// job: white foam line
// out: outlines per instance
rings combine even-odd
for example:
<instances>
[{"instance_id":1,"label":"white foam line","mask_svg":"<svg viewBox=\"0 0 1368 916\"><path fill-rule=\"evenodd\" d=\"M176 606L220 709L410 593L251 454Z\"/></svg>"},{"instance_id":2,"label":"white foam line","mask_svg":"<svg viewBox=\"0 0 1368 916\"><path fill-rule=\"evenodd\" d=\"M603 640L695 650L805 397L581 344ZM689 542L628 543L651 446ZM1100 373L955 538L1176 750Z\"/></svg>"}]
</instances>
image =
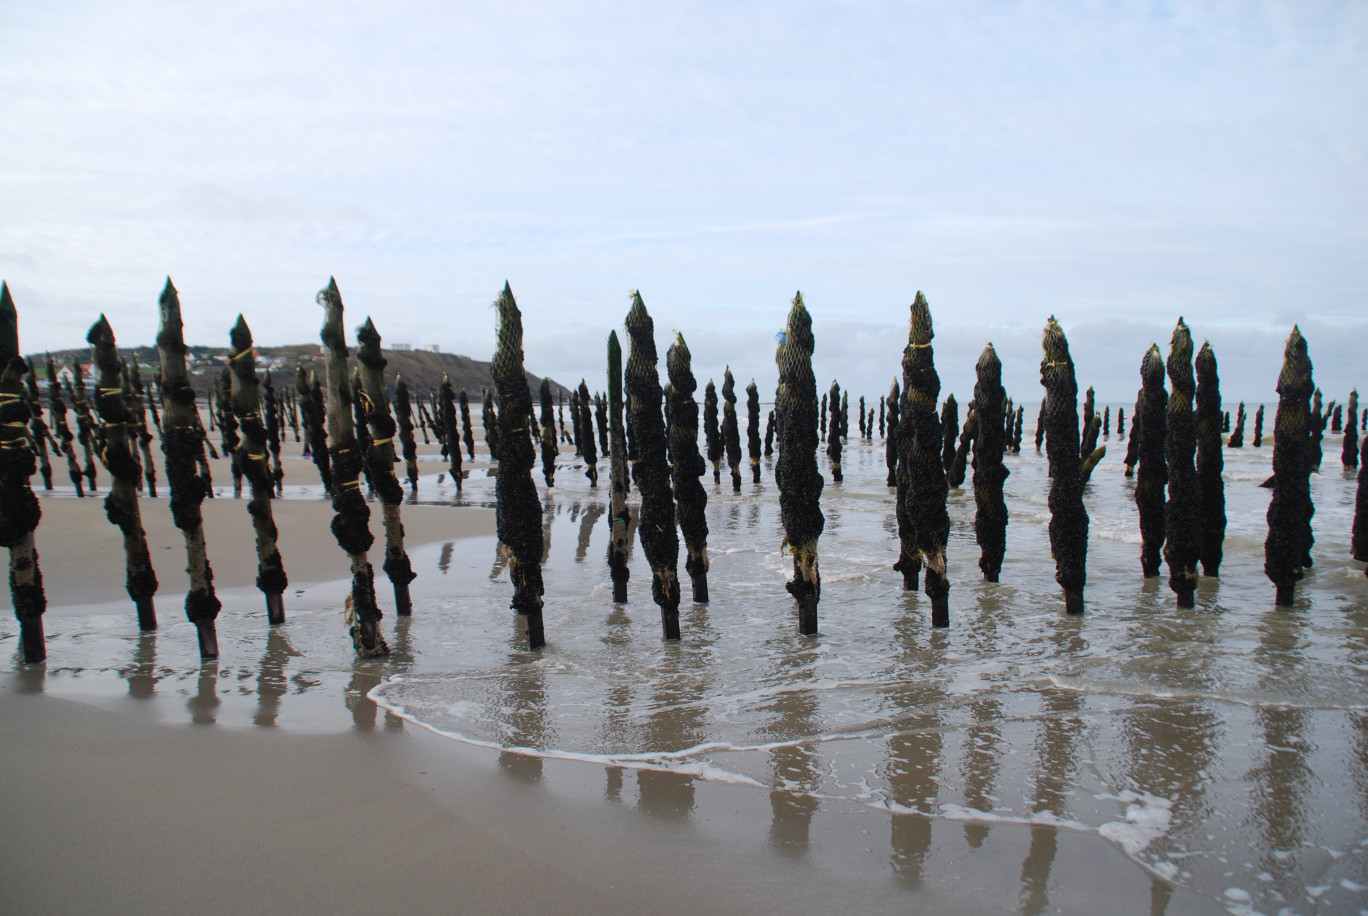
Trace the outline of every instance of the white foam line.
<instances>
[{"instance_id":1,"label":"white foam line","mask_svg":"<svg viewBox=\"0 0 1368 916\"><path fill-rule=\"evenodd\" d=\"M1087 695L1104 695L1143 698L1197 700L1238 705L1256 709L1300 709L1318 711L1359 711L1368 710L1368 702L1338 704L1326 701L1295 699L1286 697L1271 699L1222 694L1179 688L1156 690L1115 683L1093 682L1076 682L1060 676L1048 675L1048 680L1057 688Z\"/></svg>"}]
</instances>

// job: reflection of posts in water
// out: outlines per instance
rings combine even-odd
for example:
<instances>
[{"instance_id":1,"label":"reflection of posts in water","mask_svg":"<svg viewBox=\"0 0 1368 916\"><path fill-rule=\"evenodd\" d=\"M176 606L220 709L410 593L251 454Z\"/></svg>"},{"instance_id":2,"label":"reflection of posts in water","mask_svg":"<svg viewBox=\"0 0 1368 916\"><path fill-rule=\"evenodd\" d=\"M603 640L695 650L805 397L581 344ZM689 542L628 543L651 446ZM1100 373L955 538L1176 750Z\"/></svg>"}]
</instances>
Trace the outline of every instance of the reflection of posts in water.
<instances>
[{"instance_id":1,"label":"reflection of posts in water","mask_svg":"<svg viewBox=\"0 0 1368 916\"><path fill-rule=\"evenodd\" d=\"M817 735L820 731L817 696L811 689L790 689L795 685L810 681L816 653L809 649L795 649L780 656L778 669L765 679L766 685L776 693L769 707L775 716L760 732L766 740L779 743L769 752L774 787L770 791L771 819L769 842L774 850L786 856L803 857L808 850L811 822L820 805L814 795L820 783L816 754L809 743L788 743Z\"/></svg>"},{"instance_id":2,"label":"reflection of posts in water","mask_svg":"<svg viewBox=\"0 0 1368 916\"><path fill-rule=\"evenodd\" d=\"M440 554L438 562L439 571L444 575L448 574L454 548L454 542L447 541L443 544Z\"/></svg>"},{"instance_id":3,"label":"reflection of posts in water","mask_svg":"<svg viewBox=\"0 0 1368 916\"><path fill-rule=\"evenodd\" d=\"M559 513L560 508L554 501L549 491L545 496L542 505L542 516L543 522L541 563L545 566L549 557L551 546L552 521L555 515Z\"/></svg>"},{"instance_id":4,"label":"reflection of posts in water","mask_svg":"<svg viewBox=\"0 0 1368 916\"><path fill-rule=\"evenodd\" d=\"M1298 894L1298 884L1282 880L1290 871L1288 862L1276 860L1275 851L1300 850L1306 835L1307 800L1315 778L1307 760L1308 750L1315 745L1303 740L1311 724L1311 714L1306 710L1268 706L1255 709L1255 721L1262 730L1265 758L1253 767L1250 775L1253 815L1264 838L1262 864L1265 871L1275 877L1270 888L1289 898ZM1264 616L1259 625L1260 639L1254 651L1255 660L1275 678L1280 672L1307 670L1307 662L1299 648L1303 636L1301 623L1292 615L1276 611Z\"/></svg>"},{"instance_id":5,"label":"reflection of posts in water","mask_svg":"<svg viewBox=\"0 0 1368 916\"><path fill-rule=\"evenodd\" d=\"M369 691L381 683L384 677L379 670L363 670L359 668L354 670L353 675L344 693L344 704L352 712L354 729L362 731L373 731L376 727L380 707L368 697ZM384 725L388 731L403 731L403 721L386 710Z\"/></svg>"},{"instance_id":6,"label":"reflection of posts in water","mask_svg":"<svg viewBox=\"0 0 1368 916\"><path fill-rule=\"evenodd\" d=\"M638 750L641 742L632 720L633 688L638 680L638 673L631 650L630 620L623 607L614 605L607 619L607 633L604 640L608 653L604 671L610 682L605 694L605 719L602 730L604 744L609 753ZM606 768L605 798L611 801L620 801L623 782L623 771L621 767L611 766Z\"/></svg>"},{"instance_id":7,"label":"reflection of posts in water","mask_svg":"<svg viewBox=\"0 0 1368 916\"><path fill-rule=\"evenodd\" d=\"M706 709L703 699L711 692L706 657L680 650L679 646L671 645L656 670L651 697L651 706L654 710L644 725L644 746L650 751L676 751L694 747L707 742ZM669 771L641 770L637 775L640 809L650 814L671 819L683 819L690 816L694 803L693 777Z\"/></svg>"},{"instance_id":8,"label":"reflection of posts in water","mask_svg":"<svg viewBox=\"0 0 1368 916\"><path fill-rule=\"evenodd\" d=\"M932 840L932 823L930 819L939 790L937 777L943 745L939 716L932 712L915 718L902 732L887 741L890 752L888 779L894 802L910 812L894 814L891 819L890 838L892 850L891 867L896 877L910 887L919 887L924 883L923 866Z\"/></svg>"},{"instance_id":9,"label":"reflection of posts in water","mask_svg":"<svg viewBox=\"0 0 1368 916\"><path fill-rule=\"evenodd\" d=\"M490 574L490 581L498 581L506 568L511 554L507 546L501 543L496 543L496 552L492 568Z\"/></svg>"},{"instance_id":10,"label":"reflection of posts in water","mask_svg":"<svg viewBox=\"0 0 1368 916\"><path fill-rule=\"evenodd\" d=\"M510 661L500 681L500 690L494 692L485 708L485 715L502 726L501 743L507 747L518 747L541 751L546 749L548 737L547 711L548 704L544 673L534 662L521 660L513 654L521 649L515 636L510 643ZM505 751L499 758L499 766L511 776L528 782L539 781L542 775L542 757ZM524 655L523 659L536 657Z\"/></svg>"},{"instance_id":11,"label":"reflection of posts in water","mask_svg":"<svg viewBox=\"0 0 1368 916\"><path fill-rule=\"evenodd\" d=\"M1075 692L1053 689L1042 693L1043 710L1040 717L1036 743L1037 768L1032 812L1036 814L1048 812L1060 818L1065 818L1071 775L1075 769L1076 744L1084 729L1079 715L1083 699ZM1032 827L1029 852L1022 865L1020 898L1023 913L1040 914L1049 903L1048 886L1057 847L1057 827L1038 825ZM1055 642L1061 641L1065 633L1059 632Z\"/></svg>"},{"instance_id":12,"label":"reflection of posts in water","mask_svg":"<svg viewBox=\"0 0 1368 916\"><path fill-rule=\"evenodd\" d=\"M258 707L253 719L254 724L261 726L275 726L282 698L287 691L288 684L284 669L290 657L299 654L290 645L283 631L278 628L268 630L266 651L261 661L257 676Z\"/></svg>"},{"instance_id":13,"label":"reflection of posts in water","mask_svg":"<svg viewBox=\"0 0 1368 916\"><path fill-rule=\"evenodd\" d=\"M216 720L216 712L221 703L217 693L218 665L217 660L210 660L201 664L197 684L196 694L187 701L187 708L191 715L191 721L195 724L214 724Z\"/></svg>"},{"instance_id":14,"label":"reflection of posts in water","mask_svg":"<svg viewBox=\"0 0 1368 916\"><path fill-rule=\"evenodd\" d=\"M604 513L604 506L599 503L591 503L585 509L581 517L577 547L576 558L577 563L585 561L593 530L598 520Z\"/></svg>"},{"instance_id":15,"label":"reflection of posts in water","mask_svg":"<svg viewBox=\"0 0 1368 916\"><path fill-rule=\"evenodd\" d=\"M987 813L993 810L993 799L1002 752L1002 738L1000 724L1002 720L1002 704L990 695L975 701L970 708L975 724L966 731L963 781L965 806L976 811ZM964 826L965 840L971 848L978 849L989 835L988 824L968 822Z\"/></svg>"},{"instance_id":16,"label":"reflection of posts in water","mask_svg":"<svg viewBox=\"0 0 1368 916\"><path fill-rule=\"evenodd\" d=\"M156 685L159 679L156 675L156 631L139 632L130 667L123 671L123 676L128 683L128 695L137 699L148 699L154 697Z\"/></svg>"}]
</instances>

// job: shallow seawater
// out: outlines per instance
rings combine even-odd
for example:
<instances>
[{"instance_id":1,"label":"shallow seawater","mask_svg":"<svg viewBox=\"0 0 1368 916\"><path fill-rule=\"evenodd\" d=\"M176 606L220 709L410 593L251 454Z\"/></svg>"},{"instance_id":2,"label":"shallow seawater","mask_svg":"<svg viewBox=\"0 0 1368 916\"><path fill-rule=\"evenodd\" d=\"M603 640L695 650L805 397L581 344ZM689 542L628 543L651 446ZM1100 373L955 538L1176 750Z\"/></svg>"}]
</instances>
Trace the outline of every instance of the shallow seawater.
<instances>
[{"instance_id":1,"label":"shallow seawater","mask_svg":"<svg viewBox=\"0 0 1368 916\"><path fill-rule=\"evenodd\" d=\"M1004 824L1029 831L1015 908L1043 912L1071 834L1101 836L1155 880L1143 909L1163 913L1170 884L1236 912L1356 911L1368 904L1368 579L1347 554L1356 482L1339 464L1340 436L1327 434L1322 469L1314 478L1316 565L1298 587L1295 608L1277 609L1262 567L1271 447L1225 450L1228 530L1220 579L1202 579L1195 610L1178 611L1166 579L1142 580L1132 482L1123 477L1124 442L1114 435L1085 495L1091 520L1085 617L1065 617L1048 545L1045 464L1028 435L1021 456L1008 456L1009 545L1000 585L985 584L978 569L970 483L951 492L950 629L932 630L926 598L902 590L882 441L848 441L842 485L827 481L822 500L820 636L798 637L771 464L734 494L725 468L720 487L707 475L711 602L681 607L682 641L664 643L640 546L633 553L629 604L614 605L607 575L607 482L590 491L579 463L562 452L556 487L545 496L547 648L528 653L518 619L507 609L512 588L492 538L468 539L415 551L415 616L384 623L394 654L386 661L356 662L333 611L300 611L268 636L263 613L221 619L222 661L200 668L188 623L142 637L122 618L58 619L48 629L68 647L46 669L44 690L79 693L83 679L116 673L132 695L174 692L193 722L309 728L320 708L347 704L360 728L413 722L460 741L498 749L509 768L536 768L549 758L581 760L606 768L610 796L629 774L645 807L668 779L669 803L688 812L693 788L720 782L769 796L772 844L803 846L832 804L882 812L889 826L878 842L888 874L913 884L950 862L966 868ZM489 505L494 480L475 470L458 502ZM424 477L423 502L446 502L451 491Z\"/></svg>"}]
</instances>

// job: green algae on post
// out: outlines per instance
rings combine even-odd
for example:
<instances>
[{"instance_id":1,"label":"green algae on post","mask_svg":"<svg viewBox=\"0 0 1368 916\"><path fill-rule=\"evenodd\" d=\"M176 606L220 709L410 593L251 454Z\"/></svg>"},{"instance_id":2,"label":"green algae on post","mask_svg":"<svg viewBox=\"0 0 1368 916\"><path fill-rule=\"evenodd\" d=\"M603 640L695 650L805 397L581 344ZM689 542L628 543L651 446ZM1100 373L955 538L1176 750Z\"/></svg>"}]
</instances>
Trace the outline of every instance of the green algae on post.
<instances>
[{"instance_id":1,"label":"green algae on post","mask_svg":"<svg viewBox=\"0 0 1368 916\"><path fill-rule=\"evenodd\" d=\"M139 471L132 455L129 439L131 421L122 386L122 365L117 355L114 332L102 314L87 335L98 374L95 404L103 425L104 437L101 459L114 480L105 502L106 517L123 533L127 574L126 589L136 606L140 629L155 630L157 625L153 598L158 586L141 520L137 489Z\"/></svg>"},{"instance_id":2,"label":"green algae on post","mask_svg":"<svg viewBox=\"0 0 1368 916\"><path fill-rule=\"evenodd\" d=\"M537 649L544 645L543 602L544 589L541 566L543 553L542 508L531 476L535 456L528 430L532 422L532 403L524 367L522 317L507 281L495 304L498 320L496 348L491 366L499 402L497 445L500 467L496 478L497 528L499 540L510 551L509 570L514 590L512 609L526 620L529 649Z\"/></svg>"},{"instance_id":3,"label":"green algae on post","mask_svg":"<svg viewBox=\"0 0 1368 916\"><path fill-rule=\"evenodd\" d=\"M700 479L708 467L698 449L698 405L693 396L698 386L691 369L691 355L682 335L677 333L675 343L668 349L666 361L669 380L668 426L672 479L680 526L686 546L686 570L691 578L694 603L709 602L707 575L709 564L707 549L706 493ZM747 391L754 391L753 382Z\"/></svg>"},{"instance_id":4,"label":"green algae on post","mask_svg":"<svg viewBox=\"0 0 1368 916\"><path fill-rule=\"evenodd\" d=\"M627 585L630 575L628 563L630 539L629 522L626 498L629 487L629 478L623 416L621 348L615 330L609 334L607 345L607 379L608 383L607 406L609 428L610 488L610 538L608 548L608 560L615 604L627 602Z\"/></svg>"},{"instance_id":5,"label":"green algae on post","mask_svg":"<svg viewBox=\"0 0 1368 916\"><path fill-rule=\"evenodd\" d=\"M1056 562L1056 580L1064 591L1066 613L1082 614L1084 610L1084 590L1086 583L1086 557L1089 520L1082 498L1081 463L1076 378L1067 340L1056 319L1052 316L1047 323L1042 340L1041 378L1045 393L1043 407L1047 454L1051 480L1049 496L1051 519L1049 526L1051 549Z\"/></svg>"},{"instance_id":6,"label":"green algae on post","mask_svg":"<svg viewBox=\"0 0 1368 916\"><path fill-rule=\"evenodd\" d=\"M652 596L661 609L663 637L668 640L680 638L679 612L680 589L677 574L679 544L675 520L674 498L671 486L665 425L661 408L662 394L657 368L657 353L653 337L653 323L638 292L634 292L625 324L631 342L625 376L627 406L638 454L636 472L641 504L638 534L653 575Z\"/></svg>"},{"instance_id":7,"label":"green algae on post","mask_svg":"<svg viewBox=\"0 0 1368 916\"><path fill-rule=\"evenodd\" d=\"M950 524L946 505L948 489L942 457L944 439L937 410L940 382L934 363L932 319L926 297L918 290L911 310L909 340L903 356L903 401L899 426L900 434L899 464L907 478L906 492L902 496L915 533L915 545L925 568L924 589L931 602L933 627L949 627L946 555Z\"/></svg>"},{"instance_id":8,"label":"green algae on post","mask_svg":"<svg viewBox=\"0 0 1368 916\"><path fill-rule=\"evenodd\" d=\"M351 592L347 600L347 625L356 653L363 658L389 655L389 649L378 627L383 616L376 599L373 568L367 556L374 539L369 526L370 511L360 490L360 477L365 457L360 448L354 425L353 408L353 388L347 374L348 351L343 330L344 307L335 279L330 278L329 285L317 294L316 301L325 309L325 321L319 333L325 351L326 401L327 427L333 476L332 504L334 513L331 529L339 545L348 556L352 574Z\"/></svg>"},{"instance_id":9,"label":"green algae on post","mask_svg":"<svg viewBox=\"0 0 1368 916\"><path fill-rule=\"evenodd\" d=\"M1303 576L1312 542L1311 521L1313 510L1310 491L1311 458L1310 454L1311 422L1309 411L1313 389L1312 368L1306 341L1295 326L1286 344L1283 364L1277 385L1279 400L1274 422L1273 495L1267 512L1268 534L1265 543L1265 573L1275 587L1275 605L1292 606L1296 584Z\"/></svg>"},{"instance_id":10,"label":"green algae on post","mask_svg":"<svg viewBox=\"0 0 1368 916\"><path fill-rule=\"evenodd\" d=\"M288 581L278 547L278 531L273 518L272 500L274 489L271 471L267 464L268 434L263 421L252 335L243 317L239 315L230 333L231 407L242 435L237 457L252 494L248 507L255 534L258 563L257 587L264 593L270 625L277 625L285 622L283 597ZM180 365L163 357L164 374L168 381L184 371L183 347ZM168 406L168 425L172 409Z\"/></svg>"},{"instance_id":11,"label":"green algae on post","mask_svg":"<svg viewBox=\"0 0 1368 916\"><path fill-rule=\"evenodd\" d=\"M363 385L364 412L371 436L367 457L373 481L382 503L382 518L386 537L385 556L382 568L391 582L395 596L397 614L403 616L411 614L412 607L409 585L416 576L406 551L401 515L403 491L393 469L397 460L393 443L396 427L391 411L383 371L387 364L381 352L381 337L369 316L357 333L359 360ZM459 463L460 450L453 437L453 450Z\"/></svg>"},{"instance_id":12,"label":"green algae on post","mask_svg":"<svg viewBox=\"0 0 1368 916\"><path fill-rule=\"evenodd\" d=\"M1223 544L1227 521L1225 513L1225 496L1222 474L1224 466L1221 429L1221 403L1217 362L1210 344L1205 341L1195 360L1194 366L1197 378L1196 397L1196 466L1199 497L1199 556L1204 576L1218 577L1223 553Z\"/></svg>"},{"instance_id":13,"label":"green algae on post","mask_svg":"<svg viewBox=\"0 0 1368 916\"><path fill-rule=\"evenodd\" d=\"M24 664L41 663L46 657L43 615L46 609L46 599L34 534L41 518L41 508L29 482L36 467L36 460L27 438L27 429L31 408L24 389L23 377L30 369L20 355L17 310L7 284L0 280L0 543L8 549L10 556L9 582L13 607L20 626L20 643Z\"/></svg>"},{"instance_id":14,"label":"green algae on post","mask_svg":"<svg viewBox=\"0 0 1368 916\"><path fill-rule=\"evenodd\" d=\"M775 468L775 480L780 492L781 519L785 530L785 544L793 556L794 578L785 586L798 603L800 635L815 635L818 631L817 606L821 595L817 543L826 522L820 508L820 497L824 482L817 468L818 426L818 402L815 377L811 363L815 343L811 330L811 320L799 291L793 299L785 330L776 352L779 381L776 400L780 446Z\"/></svg>"}]
</instances>

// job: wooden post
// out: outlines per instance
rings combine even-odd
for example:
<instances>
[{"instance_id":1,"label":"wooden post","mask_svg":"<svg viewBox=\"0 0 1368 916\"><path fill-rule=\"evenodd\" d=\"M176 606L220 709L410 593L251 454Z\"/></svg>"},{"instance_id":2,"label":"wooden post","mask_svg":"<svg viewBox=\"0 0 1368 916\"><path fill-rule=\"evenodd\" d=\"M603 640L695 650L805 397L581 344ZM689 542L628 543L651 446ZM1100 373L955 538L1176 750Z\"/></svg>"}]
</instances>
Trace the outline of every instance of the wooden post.
<instances>
[{"instance_id":1,"label":"wooden post","mask_svg":"<svg viewBox=\"0 0 1368 916\"><path fill-rule=\"evenodd\" d=\"M1167 366L1171 387L1166 418L1165 456L1168 469L1168 497L1165 508L1165 539L1164 557L1169 566L1171 588L1176 594L1178 608L1194 607L1197 578L1197 565L1200 553L1199 493L1196 470L1195 380L1193 370L1193 346L1190 332L1181 317L1173 334Z\"/></svg>"},{"instance_id":2,"label":"wooden post","mask_svg":"<svg viewBox=\"0 0 1368 916\"><path fill-rule=\"evenodd\" d=\"M532 417L531 398L524 369L522 318L507 282L494 306L498 316L497 343L492 362L492 370L499 403L497 445L499 468L496 484L498 538L510 550L509 570L514 589L512 608L526 619L529 648L538 649L546 643L542 615L544 589L541 568L543 550L542 509L531 475L535 458L528 432Z\"/></svg>"},{"instance_id":3,"label":"wooden post","mask_svg":"<svg viewBox=\"0 0 1368 916\"><path fill-rule=\"evenodd\" d=\"M706 492L699 479L706 471L706 464L698 449L698 405L693 396L697 386L691 367L691 355L682 336L677 333L675 343L668 349L666 361L670 383L669 393L669 439L672 480L680 524L686 547L686 570L691 578L694 603L709 602L707 575L709 564L707 549ZM748 390L754 392L753 382Z\"/></svg>"},{"instance_id":4,"label":"wooden post","mask_svg":"<svg viewBox=\"0 0 1368 916\"><path fill-rule=\"evenodd\" d=\"M1005 552L1005 540L1008 523L1008 512L1003 493L1005 481L1011 472L1002 464L1006 445L1005 421L1002 407L1006 394L1001 383L1001 363L991 343L985 347L976 365L977 380L974 392L975 415L978 419L972 445L974 460L973 486L976 504L975 527L976 540L981 550L979 565L987 582L998 583Z\"/></svg>"},{"instance_id":5,"label":"wooden post","mask_svg":"<svg viewBox=\"0 0 1368 916\"><path fill-rule=\"evenodd\" d=\"M343 330L344 306L335 280L330 278L328 287L318 293L316 300L325 310L325 321L319 334L326 352L327 425L333 481L332 502L335 515L330 529L350 561L352 576L351 593L347 601L347 624L356 653L363 658L388 655L390 650L379 629L382 614L376 600L373 568L367 556L374 539L369 529L370 511L360 490L360 477L365 457L359 448L354 428L352 390L347 370L348 353Z\"/></svg>"},{"instance_id":6,"label":"wooden post","mask_svg":"<svg viewBox=\"0 0 1368 916\"><path fill-rule=\"evenodd\" d=\"M357 333L358 353L364 392L364 412L371 436L366 460L383 506L383 523L386 537L385 556L382 568L391 582L396 599L396 613L400 616L410 615L412 610L409 585L416 576L406 551L401 516L403 491L394 471L396 457L393 440L396 431L383 374L387 362L381 352L381 337L369 317ZM460 445L455 439L454 408L451 412L451 450L456 457L455 470L459 490Z\"/></svg>"},{"instance_id":7,"label":"wooden post","mask_svg":"<svg viewBox=\"0 0 1368 916\"><path fill-rule=\"evenodd\" d=\"M615 330L609 336L607 347L607 379L608 383L607 406L609 428L610 486L610 539L608 549L608 561L613 588L613 599L616 604L627 602L627 585L630 575L628 564L630 542L629 519L626 500L629 476L627 461L623 415L621 348Z\"/></svg>"},{"instance_id":8,"label":"wooden post","mask_svg":"<svg viewBox=\"0 0 1368 916\"><path fill-rule=\"evenodd\" d=\"M667 452L666 433L662 411L662 392L657 371L657 356L653 335L653 323L638 292L634 292L625 324L630 340L630 350L625 376L628 409L638 452L637 483L642 495L638 534L653 574L652 595L661 610L663 637L668 640L680 639L679 612L680 589L677 574L679 544Z\"/></svg>"},{"instance_id":9,"label":"wooden post","mask_svg":"<svg viewBox=\"0 0 1368 916\"><path fill-rule=\"evenodd\" d=\"M1164 369L1163 358L1157 345L1151 345L1142 361L1140 372L1142 384L1138 397L1131 436L1135 447L1135 464L1138 468L1135 492L1141 538L1141 555L1142 575L1146 578L1159 577L1162 562L1162 550L1166 534L1164 493L1168 480L1165 446L1167 424L1168 394L1164 384Z\"/></svg>"},{"instance_id":10,"label":"wooden post","mask_svg":"<svg viewBox=\"0 0 1368 916\"><path fill-rule=\"evenodd\" d=\"M1089 519L1082 499L1081 462L1076 378L1066 336L1053 315L1047 323L1042 342L1044 354L1041 365L1041 381L1046 390L1043 404L1044 428L1051 481L1049 500L1051 515L1049 530L1052 553L1056 562L1056 580L1064 591L1066 613L1081 615L1084 611L1084 590L1086 582L1086 556Z\"/></svg>"},{"instance_id":11,"label":"wooden post","mask_svg":"<svg viewBox=\"0 0 1368 916\"><path fill-rule=\"evenodd\" d=\"M237 462L248 482L251 496L247 509L253 525L258 563L257 587L264 595L270 626L285 623L283 595L289 583L278 547L278 533L273 517L272 501L275 489L269 462L269 436L264 420L251 331L240 314L230 332L230 393L229 406L241 435L236 455Z\"/></svg>"},{"instance_id":12,"label":"wooden post","mask_svg":"<svg viewBox=\"0 0 1368 916\"><path fill-rule=\"evenodd\" d=\"M132 424L122 386L122 365L116 352L114 333L102 314L87 336L99 374L95 401L104 429L103 462L114 480L105 502L106 515L123 533L127 569L126 588L137 609L140 628L146 630L156 629L157 624L153 597L157 589L157 582L140 517L137 487L139 472L131 451L130 437Z\"/></svg>"},{"instance_id":13,"label":"wooden post","mask_svg":"<svg viewBox=\"0 0 1368 916\"><path fill-rule=\"evenodd\" d=\"M1275 586L1275 605L1288 607L1293 604L1296 583L1302 578L1312 542L1311 520L1314 509L1311 501L1309 480L1311 471L1310 443L1312 418L1309 412L1314 385L1307 343L1296 326L1286 342L1284 361L1277 385L1279 401L1274 423L1273 494L1267 514L1268 532L1265 544L1265 573ZM1259 418L1256 414L1256 445Z\"/></svg>"},{"instance_id":14,"label":"wooden post","mask_svg":"<svg viewBox=\"0 0 1368 916\"><path fill-rule=\"evenodd\" d=\"M815 343L811 330L811 319L799 291L793 299L785 331L776 352L779 380L776 401L780 447L774 476L780 492L781 520L785 529L785 543L793 558L794 577L785 587L798 603L798 626L800 635L810 636L818 633L818 605L821 589L818 552L818 540L824 528L825 520L820 508L820 497L824 484L817 465L819 413L815 376L811 364Z\"/></svg>"},{"instance_id":15,"label":"wooden post","mask_svg":"<svg viewBox=\"0 0 1368 916\"><path fill-rule=\"evenodd\" d=\"M43 619L46 603L34 533L42 515L39 503L30 486L30 479L36 468L36 460L28 441L27 429L32 410L22 380L30 368L20 355L17 311L7 284L0 280L0 520L0 544L8 548L10 556L10 588L13 607L20 626L21 653L25 664L36 664L46 659Z\"/></svg>"},{"instance_id":16,"label":"wooden post","mask_svg":"<svg viewBox=\"0 0 1368 916\"><path fill-rule=\"evenodd\" d=\"M159 298L160 328L156 339L161 365L162 387L166 412L161 444L170 494L170 505L173 521L182 534L185 544L189 585L185 600L186 617L196 626L202 659L218 658L216 621L221 605L215 590L204 538L201 504L207 496L207 487L199 472L198 459L203 455L204 441L196 416L195 393L189 382L181 313L177 292L169 277Z\"/></svg>"}]
</instances>

